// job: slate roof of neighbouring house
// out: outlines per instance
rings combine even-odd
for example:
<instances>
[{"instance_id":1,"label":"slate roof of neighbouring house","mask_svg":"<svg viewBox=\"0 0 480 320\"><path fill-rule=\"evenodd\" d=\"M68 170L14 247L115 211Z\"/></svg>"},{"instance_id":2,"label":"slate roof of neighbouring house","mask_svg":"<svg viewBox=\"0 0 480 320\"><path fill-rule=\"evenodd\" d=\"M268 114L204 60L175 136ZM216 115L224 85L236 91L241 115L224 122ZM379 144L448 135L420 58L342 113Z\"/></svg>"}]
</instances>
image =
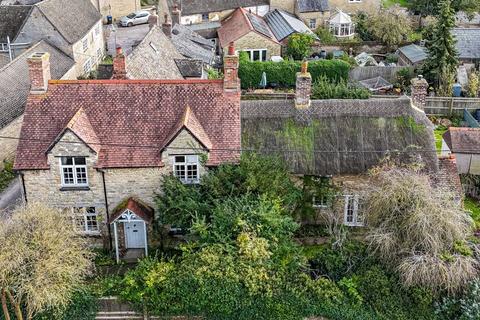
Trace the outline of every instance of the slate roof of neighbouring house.
<instances>
[{"instance_id":1,"label":"slate roof of neighbouring house","mask_svg":"<svg viewBox=\"0 0 480 320\"><path fill-rule=\"evenodd\" d=\"M200 125L212 145L206 165L216 165L228 161L237 161L239 156L240 142L240 95L225 93L222 80L102 80L60 81L50 81L47 94L31 98L27 105L15 162L15 170L49 169L46 152L50 145L67 126L82 107L100 144L96 167L104 168L162 167L161 150L164 142L178 128L178 124L185 115L185 110L189 107L196 120L195 127Z\"/></svg>"},{"instance_id":2,"label":"slate roof of neighbouring house","mask_svg":"<svg viewBox=\"0 0 480 320\"><path fill-rule=\"evenodd\" d=\"M98 10L94 7L90 0L44 0L34 5L45 15L45 16L50 22L67 41L72 44L81 40L92 27L102 19L102 17Z\"/></svg>"},{"instance_id":3,"label":"slate roof of neighbouring house","mask_svg":"<svg viewBox=\"0 0 480 320\"><path fill-rule=\"evenodd\" d=\"M175 62L180 72L184 78L200 78L203 74L203 61L201 60L189 59L175 59Z\"/></svg>"},{"instance_id":4,"label":"slate roof of neighbouring house","mask_svg":"<svg viewBox=\"0 0 480 320\"><path fill-rule=\"evenodd\" d=\"M223 21L222 20L222 25L218 30L218 35L221 48L222 47L226 47L230 42L234 42L250 32L255 32L260 35L269 40L279 44L277 40L267 24L261 17L249 12L243 8L238 8L234 13Z\"/></svg>"},{"instance_id":5,"label":"slate roof of neighbouring house","mask_svg":"<svg viewBox=\"0 0 480 320\"><path fill-rule=\"evenodd\" d=\"M139 43L127 57L127 77L130 79L184 79L174 59L182 59L183 57L176 49L172 42L162 31L159 27L153 27L147 34L143 40Z\"/></svg>"},{"instance_id":6,"label":"slate roof of neighbouring house","mask_svg":"<svg viewBox=\"0 0 480 320\"><path fill-rule=\"evenodd\" d=\"M464 59L480 59L480 28L455 28L451 31L457 41L456 46L458 52L459 58Z\"/></svg>"},{"instance_id":7,"label":"slate roof of neighbouring house","mask_svg":"<svg viewBox=\"0 0 480 320\"><path fill-rule=\"evenodd\" d=\"M216 46L212 41L201 36L197 33L190 29L189 27L178 24L175 24L172 29L172 41L176 49L185 57L193 59L198 59L202 60L205 64L212 64L216 61L216 56L215 52Z\"/></svg>"},{"instance_id":8,"label":"slate roof of neighbouring house","mask_svg":"<svg viewBox=\"0 0 480 320\"><path fill-rule=\"evenodd\" d=\"M328 0L298 0L296 6L297 4L297 11L301 13L312 12L322 12L329 11L330 9Z\"/></svg>"},{"instance_id":9,"label":"slate roof of neighbouring house","mask_svg":"<svg viewBox=\"0 0 480 320\"><path fill-rule=\"evenodd\" d=\"M421 62L427 59L428 55L425 47L422 47L415 44L411 44L403 47L401 47L397 50L400 52L413 64Z\"/></svg>"},{"instance_id":10,"label":"slate roof of neighbouring house","mask_svg":"<svg viewBox=\"0 0 480 320\"><path fill-rule=\"evenodd\" d=\"M4 127L23 113L30 89L30 82L27 59L33 52L46 52L50 53L51 71L51 75L53 79L60 79L75 65L74 61L57 48L44 41L40 41L11 62L0 69L0 128Z\"/></svg>"},{"instance_id":11,"label":"slate roof of neighbouring house","mask_svg":"<svg viewBox=\"0 0 480 320\"><path fill-rule=\"evenodd\" d=\"M450 127L448 131L443 134L443 138L452 153L480 154L480 129L478 128L454 127Z\"/></svg>"},{"instance_id":12,"label":"slate roof of neighbouring house","mask_svg":"<svg viewBox=\"0 0 480 320\"><path fill-rule=\"evenodd\" d=\"M431 123L423 112L412 107L410 99L406 98L393 99L345 100L314 100L309 108L304 110L296 109L293 100L241 101L242 135L242 148L255 150L261 153L278 155L285 159L294 173L319 175L352 174L363 173L377 165L389 154L403 161L420 160L434 171L438 168L436 151Z\"/></svg>"},{"instance_id":13,"label":"slate roof of neighbouring house","mask_svg":"<svg viewBox=\"0 0 480 320\"><path fill-rule=\"evenodd\" d=\"M15 5L2 6L0 8L0 43L5 43L7 40L7 35L13 43L18 34L26 19L29 15L32 8L31 6Z\"/></svg>"},{"instance_id":14,"label":"slate roof of neighbouring house","mask_svg":"<svg viewBox=\"0 0 480 320\"><path fill-rule=\"evenodd\" d=\"M305 24L305 23L294 16L286 12L281 10L275 9L264 16L264 18L273 33L278 41L282 41L289 36L294 33L306 33L310 34L316 38L318 38Z\"/></svg>"},{"instance_id":15,"label":"slate roof of neighbouring house","mask_svg":"<svg viewBox=\"0 0 480 320\"><path fill-rule=\"evenodd\" d=\"M179 5L183 15L202 14L204 13L217 12L236 9L240 7L249 7L258 6L269 5L269 0L203 0L174 0L169 2L172 8L174 1Z\"/></svg>"}]
</instances>

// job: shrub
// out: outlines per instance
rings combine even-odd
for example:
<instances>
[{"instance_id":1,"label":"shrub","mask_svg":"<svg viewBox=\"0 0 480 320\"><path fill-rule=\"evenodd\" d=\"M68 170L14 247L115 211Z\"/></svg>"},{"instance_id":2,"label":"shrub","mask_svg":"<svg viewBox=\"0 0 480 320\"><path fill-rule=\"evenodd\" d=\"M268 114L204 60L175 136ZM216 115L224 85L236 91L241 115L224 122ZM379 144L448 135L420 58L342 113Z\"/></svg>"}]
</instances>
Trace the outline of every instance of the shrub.
<instances>
[{"instance_id":1,"label":"shrub","mask_svg":"<svg viewBox=\"0 0 480 320\"><path fill-rule=\"evenodd\" d=\"M34 320L93 320L95 319L98 307L96 295L88 288L84 287L85 288L79 288L73 295L71 301L64 310L48 312L43 313L35 317L34 316Z\"/></svg>"},{"instance_id":2,"label":"shrub","mask_svg":"<svg viewBox=\"0 0 480 320\"><path fill-rule=\"evenodd\" d=\"M302 60L307 57L309 57L312 53L312 45L314 44L315 38L311 34L305 33L295 33L288 37L288 40L286 52L287 56L291 57L296 60Z\"/></svg>"},{"instance_id":3,"label":"shrub","mask_svg":"<svg viewBox=\"0 0 480 320\"><path fill-rule=\"evenodd\" d=\"M323 26L321 26L317 28L315 32L318 37L319 37L321 43L324 44L332 44L336 42L338 42L337 41L336 37L332 34L328 28Z\"/></svg>"},{"instance_id":4,"label":"shrub","mask_svg":"<svg viewBox=\"0 0 480 320\"><path fill-rule=\"evenodd\" d=\"M477 279L470 283L467 290L461 295L457 297L444 297L441 302L437 303L435 313L443 319L473 320L480 319L480 280Z\"/></svg>"},{"instance_id":5,"label":"shrub","mask_svg":"<svg viewBox=\"0 0 480 320\"><path fill-rule=\"evenodd\" d=\"M256 88L260 82L263 72L266 72L268 83L274 83L281 87L288 88L294 88L296 84L296 73L300 71L301 67L301 63L292 61L272 62L262 62L258 61L252 62L247 59L240 58L239 76L241 80L242 89ZM322 77L324 77L334 82L343 80L347 81L350 67L348 63L340 60L317 60L309 63L308 69L312 76L313 83Z\"/></svg>"},{"instance_id":6,"label":"shrub","mask_svg":"<svg viewBox=\"0 0 480 320\"><path fill-rule=\"evenodd\" d=\"M336 83L329 81L326 77L322 77L315 81L312 87L312 98L315 99L367 99L370 97L370 93L367 89L354 86L350 84L343 80Z\"/></svg>"},{"instance_id":7,"label":"shrub","mask_svg":"<svg viewBox=\"0 0 480 320\"><path fill-rule=\"evenodd\" d=\"M0 192L7 188L11 181L15 178L15 174L13 171L13 162L9 161L5 161L4 164L4 169L0 171Z\"/></svg>"}]
</instances>

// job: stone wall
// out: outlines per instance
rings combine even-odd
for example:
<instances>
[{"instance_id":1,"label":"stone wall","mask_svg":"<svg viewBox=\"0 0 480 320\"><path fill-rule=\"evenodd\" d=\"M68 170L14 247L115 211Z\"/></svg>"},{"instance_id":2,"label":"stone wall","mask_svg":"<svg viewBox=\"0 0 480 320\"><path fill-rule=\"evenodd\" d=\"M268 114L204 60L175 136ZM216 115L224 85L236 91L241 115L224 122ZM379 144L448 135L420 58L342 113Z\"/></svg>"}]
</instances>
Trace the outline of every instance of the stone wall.
<instances>
[{"instance_id":1,"label":"stone wall","mask_svg":"<svg viewBox=\"0 0 480 320\"><path fill-rule=\"evenodd\" d=\"M295 12L295 6L296 0L270 0L270 6L272 10L276 9L280 9L288 12L293 13Z\"/></svg>"},{"instance_id":2,"label":"stone wall","mask_svg":"<svg viewBox=\"0 0 480 320\"><path fill-rule=\"evenodd\" d=\"M381 5L382 0L362 0L357 2L348 0L329 0L329 4L331 12L334 12L338 8L345 12L350 13L355 13L363 11L364 12L373 12L379 9Z\"/></svg>"},{"instance_id":3,"label":"stone wall","mask_svg":"<svg viewBox=\"0 0 480 320\"><path fill-rule=\"evenodd\" d=\"M19 141L16 139L12 139L0 138L1 147L0 150L0 170L3 169L3 165L5 160L12 161L14 160L17 146ZM8 125L0 130L0 136L5 137L20 138L20 132L23 120L23 115L14 120Z\"/></svg>"},{"instance_id":4,"label":"stone wall","mask_svg":"<svg viewBox=\"0 0 480 320\"><path fill-rule=\"evenodd\" d=\"M312 19L316 19L316 27L311 30L315 31L318 27L325 26L326 20L327 22L330 16L330 12L326 11L328 12L315 12L297 13L297 16L304 22L306 26L310 27L310 20Z\"/></svg>"},{"instance_id":5,"label":"stone wall","mask_svg":"<svg viewBox=\"0 0 480 320\"><path fill-rule=\"evenodd\" d=\"M272 56L281 56L281 45L253 31L251 32L242 37L235 42L235 48L237 51L241 51L249 49L267 49L267 60L271 59ZM223 48L223 52L226 53L228 52L228 45Z\"/></svg>"},{"instance_id":6,"label":"stone wall","mask_svg":"<svg viewBox=\"0 0 480 320\"><path fill-rule=\"evenodd\" d=\"M75 68L77 76L84 75L84 65L90 58L91 64L91 70L95 70L97 65L101 62L105 53L105 43L102 25L102 21L98 21L87 33L83 38L73 45L74 59L76 64ZM83 46L83 40L87 38L88 44L88 48L84 53Z\"/></svg>"},{"instance_id":7,"label":"stone wall","mask_svg":"<svg viewBox=\"0 0 480 320\"><path fill-rule=\"evenodd\" d=\"M115 19L119 18L133 12L137 11L141 9L141 5L140 0L91 0L92 4L98 9L104 18L109 15L111 15Z\"/></svg>"},{"instance_id":8,"label":"stone wall","mask_svg":"<svg viewBox=\"0 0 480 320\"><path fill-rule=\"evenodd\" d=\"M31 170L23 172L28 201L36 201L43 202L50 206L60 208L83 207L96 207L104 245L108 238L108 233L106 211L106 201L103 186L102 171L96 169L97 154L80 140L77 136L70 131L66 131L65 133L48 154L48 163L51 170ZM161 176L173 172L173 156L179 154L206 154L198 141L185 130L182 130L163 153L162 158L165 166L150 168L115 168L103 170L105 178L105 184L109 211L111 212L126 198L135 197L155 208L154 199L155 195L161 191ZM60 161L61 156L77 156L86 157L88 181L88 189L70 189L62 188L61 182ZM97 237L93 237L92 242L101 243ZM205 169L202 165L199 173L205 174Z\"/></svg>"}]
</instances>

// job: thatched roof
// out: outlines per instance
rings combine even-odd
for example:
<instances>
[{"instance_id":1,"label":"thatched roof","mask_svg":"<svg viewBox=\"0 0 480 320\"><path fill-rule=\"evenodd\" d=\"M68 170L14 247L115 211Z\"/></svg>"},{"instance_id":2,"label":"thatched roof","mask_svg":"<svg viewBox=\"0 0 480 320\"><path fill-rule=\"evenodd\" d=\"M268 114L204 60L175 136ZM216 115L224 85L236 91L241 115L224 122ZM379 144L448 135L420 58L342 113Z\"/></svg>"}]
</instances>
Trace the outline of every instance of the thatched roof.
<instances>
[{"instance_id":1,"label":"thatched roof","mask_svg":"<svg viewBox=\"0 0 480 320\"><path fill-rule=\"evenodd\" d=\"M388 155L403 161L419 159L429 168L436 172L438 165L431 123L423 112L412 107L409 99L405 97L397 99L343 100L324 100L312 101L312 105L307 110L297 110L291 100L267 100L242 101L242 147L269 154L278 154L286 160L294 173L321 175L350 174L362 173L376 165Z\"/></svg>"}]
</instances>

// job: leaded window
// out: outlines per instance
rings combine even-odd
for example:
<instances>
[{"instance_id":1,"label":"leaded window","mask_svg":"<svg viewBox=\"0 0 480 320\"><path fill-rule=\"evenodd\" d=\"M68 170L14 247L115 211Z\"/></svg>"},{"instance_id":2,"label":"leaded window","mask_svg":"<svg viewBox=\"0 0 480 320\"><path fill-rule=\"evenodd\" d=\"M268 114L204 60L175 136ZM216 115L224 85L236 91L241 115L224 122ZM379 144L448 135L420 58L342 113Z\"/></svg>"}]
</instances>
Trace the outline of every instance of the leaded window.
<instances>
[{"instance_id":1,"label":"leaded window","mask_svg":"<svg viewBox=\"0 0 480 320\"><path fill-rule=\"evenodd\" d=\"M183 155L179 156L174 156L174 175L182 181L183 183L188 184L199 183L200 176L199 171L199 160L198 155Z\"/></svg>"},{"instance_id":2,"label":"leaded window","mask_svg":"<svg viewBox=\"0 0 480 320\"><path fill-rule=\"evenodd\" d=\"M73 220L76 230L82 233L98 233L99 231L98 215L95 207L74 207L72 208L66 208L65 211L72 216Z\"/></svg>"},{"instance_id":3,"label":"leaded window","mask_svg":"<svg viewBox=\"0 0 480 320\"><path fill-rule=\"evenodd\" d=\"M363 226L364 222L363 215L360 206L360 199L358 195L346 195L345 198L344 220L344 224L348 226Z\"/></svg>"},{"instance_id":4,"label":"leaded window","mask_svg":"<svg viewBox=\"0 0 480 320\"><path fill-rule=\"evenodd\" d=\"M60 162L62 181L62 186L73 186L71 187L80 186L88 186L88 182L86 161L86 157L61 157Z\"/></svg>"}]
</instances>

